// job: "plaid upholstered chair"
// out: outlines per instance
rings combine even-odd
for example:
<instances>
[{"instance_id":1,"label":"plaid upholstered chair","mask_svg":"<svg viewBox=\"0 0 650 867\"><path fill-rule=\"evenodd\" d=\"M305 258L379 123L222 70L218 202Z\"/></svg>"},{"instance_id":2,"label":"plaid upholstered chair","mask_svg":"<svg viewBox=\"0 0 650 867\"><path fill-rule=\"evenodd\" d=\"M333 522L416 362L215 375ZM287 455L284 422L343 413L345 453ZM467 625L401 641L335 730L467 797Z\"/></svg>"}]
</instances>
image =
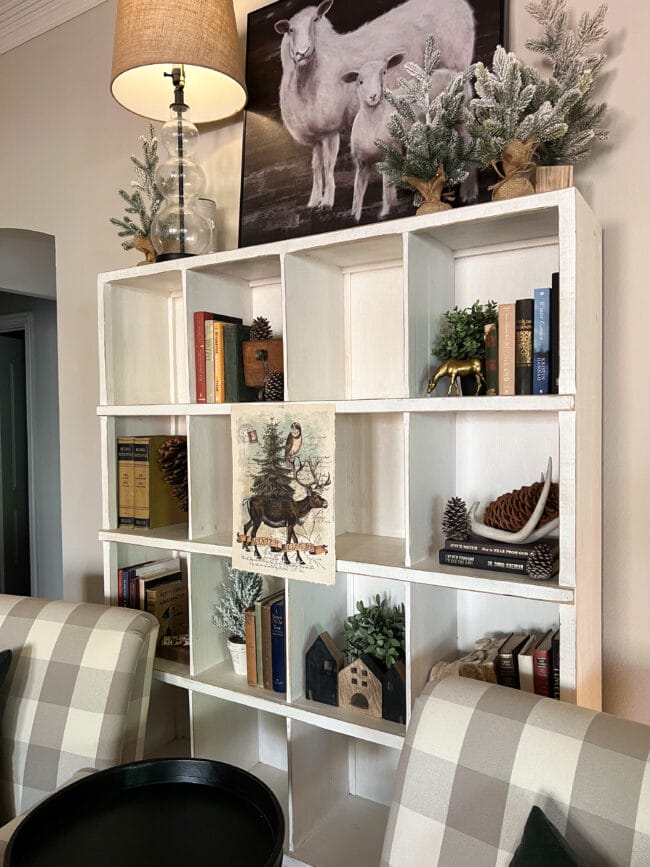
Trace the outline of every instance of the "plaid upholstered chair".
<instances>
[{"instance_id":1,"label":"plaid upholstered chair","mask_svg":"<svg viewBox=\"0 0 650 867\"><path fill-rule=\"evenodd\" d=\"M448 677L428 685L416 703L403 750L384 843L381 867L507 867L520 840L532 805L540 807L576 853L590 867L647 867L650 863L650 727L525 692L458 677Z\"/></svg>"},{"instance_id":2,"label":"plaid upholstered chair","mask_svg":"<svg viewBox=\"0 0 650 867\"><path fill-rule=\"evenodd\" d=\"M125 608L0 595L0 650L11 649L14 658L0 693L2 740L0 748L0 805L3 823L26 810L85 768L100 769L142 758L158 623L150 614ZM9 839L5 829L1 828L0 841Z\"/></svg>"}]
</instances>

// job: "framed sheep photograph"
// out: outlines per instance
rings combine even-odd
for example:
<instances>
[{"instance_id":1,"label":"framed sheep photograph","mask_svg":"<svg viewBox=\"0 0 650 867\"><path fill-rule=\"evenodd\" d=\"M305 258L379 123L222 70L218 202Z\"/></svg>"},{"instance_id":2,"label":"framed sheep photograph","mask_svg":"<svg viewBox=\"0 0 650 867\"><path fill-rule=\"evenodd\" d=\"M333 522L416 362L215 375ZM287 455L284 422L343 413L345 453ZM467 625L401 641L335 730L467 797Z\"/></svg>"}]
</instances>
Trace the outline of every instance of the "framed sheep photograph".
<instances>
[{"instance_id":1,"label":"framed sheep photograph","mask_svg":"<svg viewBox=\"0 0 650 867\"><path fill-rule=\"evenodd\" d=\"M246 75L249 98L245 118L243 148L239 243L240 247L345 228L359 224L414 215L413 192L386 187L376 166L381 157L374 140L390 138L385 125L392 110L383 95L385 88L395 88L398 78L407 77L402 66L410 60L422 65L426 39L432 34L441 53L441 71L455 73L480 60L489 64L496 45L505 43L505 0L322 0L318 5L304 0L280 0L248 14ZM487 181L474 173L457 193L455 206L488 199Z\"/></svg>"}]
</instances>

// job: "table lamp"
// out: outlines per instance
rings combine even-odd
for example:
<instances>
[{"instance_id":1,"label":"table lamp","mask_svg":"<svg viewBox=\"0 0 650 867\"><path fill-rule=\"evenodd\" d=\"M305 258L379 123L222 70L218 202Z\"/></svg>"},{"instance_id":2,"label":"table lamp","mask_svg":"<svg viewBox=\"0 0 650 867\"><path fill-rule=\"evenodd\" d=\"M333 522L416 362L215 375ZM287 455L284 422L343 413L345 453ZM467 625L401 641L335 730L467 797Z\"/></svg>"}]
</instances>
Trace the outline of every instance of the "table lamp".
<instances>
[{"instance_id":1,"label":"table lamp","mask_svg":"<svg viewBox=\"0 0 650 867\"><path fill-rule=\"evenodd\" d=\"M189 119L189 108L185 101L185 87L190 98L194 122L203 123L232 116L244 107L247 96L240 61L235 16L231 0L118 0L114 44L111 86L112 94L122 106L146 118L168 121L163 125L162 140L169 153L169 159L157 167L156 182L165 199L152 225L152 241L159 261L202 253L210 247L211 225L197 209L197 202L206 185L205 171L191 159L198 140L198 129Z\"/></svg>"}]
</instances>

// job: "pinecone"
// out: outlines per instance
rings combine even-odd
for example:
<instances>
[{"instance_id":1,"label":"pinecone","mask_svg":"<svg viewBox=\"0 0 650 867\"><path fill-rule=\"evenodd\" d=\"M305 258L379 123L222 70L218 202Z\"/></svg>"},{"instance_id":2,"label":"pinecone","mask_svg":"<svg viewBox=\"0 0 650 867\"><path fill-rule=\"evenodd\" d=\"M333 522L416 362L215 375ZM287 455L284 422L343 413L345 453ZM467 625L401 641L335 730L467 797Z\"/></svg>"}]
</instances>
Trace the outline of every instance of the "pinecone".
<instances>
[{"instance_id":1,"label":"pinecone","mask_svg":"<svg viewBox=\"0 0 650 867\"><path fill-rule=\"evenodd\" d=\"M186 436L171 437L162 443L158 450L158 462L164 479L171 487L173 495L181 509L187 512L188 508L187 448Z\"/></svg>"},{"instance_id":2,"label":"pinecone","mask_svg":"<svg viewBox=\"0 0 650 867\"><path fill-rule=\"evenodd\" d=\"M488 526L513 532L517 532L523 528L531 516L537 504L543 486L543 482L537 482L500 496L486 507L483 521ZM537 526L541 526L558 517L559 513L559 487L557 483L552 483L544 510Z\"/></svg>"},{"instance_id":3,"label":"pinecone","mask_svg":"<svg viewBox=\"0 0 650 867\"><path fill-rule=\"evenodd\" d=\"M272 329L268 320L264 317L255 317L252 323L250 333L250 340L254 342L268 340L272 338Z\"/></svg>"},{"instance_id":4,"label":"pinecone","mask_svg":"<svg viewBox=\"0 0 650 867\"><path fill-rule=\"evenodd\" d=\"M552 577L554 570L554 556L548 546L543 543L539 543L532 551L526 563L526 572L529 577L535 580L542 581L548 580Z\"/></svg>"},{"instance_id":5,"label":"pinecone","mask_svg":"<svg viewBox=\"0 0 650 867\"><path fill-rule=\"evenodd\" d=\"M448 500L443 514L442 525L442 531L445 539L464 541L469 537L469 524L467 507L464 501L458 497L454 497Z\"/></svg>"},{"instance_id":6,"label":"pinecone","mask_svg":"<svg viewBox=\"0 0 650 867\"><path fill-rule=\"evenodd\" d=\"M284 384L283 373L278 371L271 371L265 375L264 385L258 394L261 401L283 401L284 397Z\"/></svg>"}]
</instances>

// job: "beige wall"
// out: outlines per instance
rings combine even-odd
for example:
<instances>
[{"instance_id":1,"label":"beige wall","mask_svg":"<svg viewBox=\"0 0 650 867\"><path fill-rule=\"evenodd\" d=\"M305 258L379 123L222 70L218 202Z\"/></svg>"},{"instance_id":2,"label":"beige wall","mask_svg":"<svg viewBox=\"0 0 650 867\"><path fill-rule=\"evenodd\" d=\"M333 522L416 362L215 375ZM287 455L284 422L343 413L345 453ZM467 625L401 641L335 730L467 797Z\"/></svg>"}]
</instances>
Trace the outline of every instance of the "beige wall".
<instances>
[{"instance_id":1,"label":"beige wall","mask_svg":"<svg viewBox=\"0 0 650 867\"><path fill-rule=\"evenodd\" d=\"M0 227L34 229L55 235L58 303L64 591L67 598L101 597L101 551L95 535L100 523L99 429L95 413L97 399L96 274L137 261L134 254L123 254L108 217L122 213L116 191L132 178L129 155L137 149L137 136L143 132L143 122L117 106L108 94L114 7L112 0L0 58L0 78L4 88L0 170ZM611 143L577 173L577 184L603 223L605 260L604 343L605 358L604 397L604 621L605 705L608 710L650 722L650 693L645 687L650 669L650 583L643 514L650 485L650 463L645 446L649 421L647 376L636 371L650 333L645 254L650 232L647 216L650 188L643 156L650 137L649 115L643 106L644 58L650 36L650 7L634 0L611 0L608 20L611 31L609 68L602 94L611 104ZM219 203L220 246L236 246L241 140L241 122L210 129L202 135L199 159L209 168L212 194ZM519 51L532 27L521 0L511 0L511 47ZM242 33L247 12L264 4L254 0L234 0Z\"/></svg>"}]
</instances>

